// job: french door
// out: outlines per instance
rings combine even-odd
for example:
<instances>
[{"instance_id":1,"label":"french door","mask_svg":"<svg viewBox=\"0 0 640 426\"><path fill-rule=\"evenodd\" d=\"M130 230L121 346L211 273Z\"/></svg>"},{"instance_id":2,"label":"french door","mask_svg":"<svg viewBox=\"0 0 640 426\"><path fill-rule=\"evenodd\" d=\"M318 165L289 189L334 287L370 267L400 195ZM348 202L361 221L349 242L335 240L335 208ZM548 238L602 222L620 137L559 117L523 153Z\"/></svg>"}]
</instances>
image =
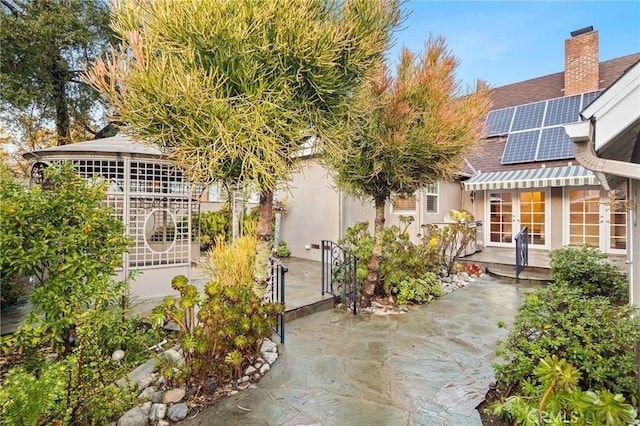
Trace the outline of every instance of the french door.
<instances>
[{"instance_id":1,"label":"french door","mask_svg":"<svg viewBox=\"0 0 640 426\"><path fill-rule=\"evenodd\" d=\"M487 216L489 220L488 239L490 245L501 246L513 246L513 239L522 228L528 227L529 239L529 245L546 249L548 244L549 214L549 199L547 190L535 190L523 189L521 190L502 190L488 191L489 199L488 207L489 211Z\"/></svg>"},{"instance_id":2,"label":"french door","mask_svg":"<svg viewBox=\"0 0 640 426\"><path fill-rule=\"evenodd\" d=\"M626 186L623 186L609 193L597 187L589 187L569 188L565 189L567 208L567 214L568 232L565 232L565 245L581 245L588 244L597 248L604 253L624 253L626 249L626 234L627 212L626 203L627 197Z\"/></svg>"}]
</instances>

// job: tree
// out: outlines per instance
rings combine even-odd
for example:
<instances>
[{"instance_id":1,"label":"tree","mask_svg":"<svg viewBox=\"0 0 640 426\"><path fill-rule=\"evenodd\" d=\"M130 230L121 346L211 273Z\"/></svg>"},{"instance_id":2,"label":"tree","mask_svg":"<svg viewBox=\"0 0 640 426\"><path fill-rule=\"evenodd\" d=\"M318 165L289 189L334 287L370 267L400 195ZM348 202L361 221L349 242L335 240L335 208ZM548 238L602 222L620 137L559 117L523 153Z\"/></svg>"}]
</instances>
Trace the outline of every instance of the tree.
<instances>
[{"instance_id":1,"label":"tree","mask_svg":"<svg viewBox=\"0 0 640 426\"><path fill-rule=\"evenodd\" d=\"M353 118L359 114L359 92L389 44L390 34L401 22L400 0L280 0L177 2L168 0L147 2L124 0L113 9L113 27L122 43L106 60L97 62L88 72L86 79L105 96L107 105L126 126L125 131L144 140L157 144L196 182L222 181L255 184L261 193L259 221L257 233L261 255L257 265L265 265L271 233L273 190L289 177L305 138L318 135L326 146L351 136Z\"/></svg>"},{"instance_id":2,"label":"tree","mask_svg":"<svg viewBox=\"0 0 640 426\"><path fill-rule=\"evenodd\" d=\"M375 208L374 239L367 280L361 301L363 307L369 306L376 286L382 251L386 204L393 194L410 195L431 183L450 179L459 170L462 159L480 138L482 129L481 118L486 115L489 106L487 85L479 81L473 93L461 96L459 84L455 80L456 58L448 51L443 38L429 38L422 56L417 57L406 48L402 50L395 77L391 75L385 64L381 63L377 74L370 84L367 104L371 107L361 117L360 136L351 140L342 140L335 151L328 149L324 160L334 172L337 186L359 199L372 200Z\"/></svg>"},{"instance_id":3,"label":"tree","mask_svg":"<svg viewBox=\"0 0 640 426\"><path fill-rule=\"evenodd\" d=\"M97 129L105 123L99 123L97 105L97 93L78 78L82 65L92 62L107 47L111 32L109 28L109 12L105 2L98 0L0 0L0 45L2 49L0 56L0 113L7 127L19 132L28 120L30 127L39 126L42 131L55 126L56 135L55 142L61 145L77 140L85 140L93 136L102 137L112 135L113 123Z\"/></svg>"}]
</instances>

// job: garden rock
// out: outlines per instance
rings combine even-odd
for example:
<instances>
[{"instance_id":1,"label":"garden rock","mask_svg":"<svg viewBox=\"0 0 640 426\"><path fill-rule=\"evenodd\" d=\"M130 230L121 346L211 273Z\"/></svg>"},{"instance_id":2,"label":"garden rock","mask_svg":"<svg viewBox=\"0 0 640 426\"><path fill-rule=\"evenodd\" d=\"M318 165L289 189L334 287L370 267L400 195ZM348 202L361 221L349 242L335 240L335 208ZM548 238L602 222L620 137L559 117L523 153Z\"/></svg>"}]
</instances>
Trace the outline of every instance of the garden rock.
<instances>
[{"instance_id":1,"label":"garden rock","mask_svg":"<svg viewBox=\"0 0 640 426\"><path fill-rule=\"evenodd\" d=\"M160 420L164 419L166 415L167 411L167 406L166 404L156 403L151 408L151 410L149 416L149 421L153 423L157 423Z\"/></svg>"},{"instance_id":2,"label":"garden rock","mask_svg":"<svg viewBox=\"0 0 640 426\"><path fill-rule=\"evenodd\" d=\"M117 426L144 426L147 425L148 415L144 413L140 407L134 407L126 412L123 416L121 416L117 423Z\"/></svg>"},{"instance_id":3,"label":"garden rock","mask_svg":"<svg viewBox=\"0 0 640 426\"><path fill-rule=\"evenodd\" d=\"M174 349L169 349L162 353L163 360L164 359L169 362L174 366L180 367L185 363L184 358L179 352Z\"/></svg>"},{"instance_id":4,"label":"garden rock","mask_svg":"<svg viewBox=\"0 0 640 426\"><path fill-rule=\"evenodd\" d=\"M251 375L257 371L257 369L253 366L251 365L247 367L245 371L245 375Z\"/></svg>"},{"instance_id":5,"label":"garden rock","mask_svg":"<svg viewBox=\"0 0 640 426\"><path fill-rule=\"evenodd\" d=\"M140 392L151 385L153 383L157 380L157 374L155 373L148 373L141 378L138 383L138 391Z\"/></svg>"},{"instance_id":6,"label":"garden rock","mask_svg":"<svg viewBox=\"0 0 640 426\"><path fill-rule=\"evenodd\" d=\"M188 413L188 406L184 403L179 403L171 406L168 413L168 416L171 421L177 422L183 420L187 417Z\"/></svg>"},{"instance_id":7,"label":"garden rock","mask_svg":"<svg viewBox=\"0 0 640 426\"><path fill-rule=\"evenodd\" d=\"M270 370L270 365L265 363L260 368L260 374L264 375L265 374Z\"/></svg>"},{"instance_id":8,"label":"garden rock","mask_svg":"<svg viewBox=\"0 0 640 426\"><path fill-rule=\"evenodd\" d=\"M264 353L269 353L276 352L277 350L277 345L273 342L271 340L265 339L262 344L261 347L261 351L264 355Z\"/></svg>"},{"instance_id":9,"label":"garden rock","mask_svg":"<svg viewBox=\"0 0 640 426\"><path fill-rule=\"evenodd\" d=\"M157 388L154 386L150 386L142 390L142 392L138 395L138 399L147 399L152 400L151 396L156 392L157 392Z\"/></svg>"},{"instance_id":10,"label":"garden rock","mask_svg":"<svg viewBox=\"0 0 640 426\"><path fill-rule=\"evenodd\" d=\"M148 401L142 404L141 407L140 407L144 414L148 416L151 410L152 406L152 402Z\"/></svg>"},{"instance_id":11,"label":"garden rock","mask_svg":"<svg viewBox=\"0 0 640 426\"><path fill-rule=\"evenodd\" d=\"M185 394L185 389L180 388L176 388L165 392L163 396L162 401L164 404L168 404L175 403L180 401L184 398Z\"/></svg>"},{"instance_id":12,"label":"garden rock","mask_svg":"<svg viewBox=\"0 0 640 426\"><path fill-rule=\"evenodd\" d=\"M123 359L125 355L124 351L122 350L118 350L114 351L111 357L112 360L115 361L119 361Z\"/></svg>"},{"instance_id":13,"label":"garden rock","mask_svg":"<svg viewBox=\"0 0 640 426\"><path fill-rule=\"evenodd\" d=\"M149 400L154 403L158 403L162 402L162 400L164 392L160 390L159 391L155 391L150 394L149 396Z\"/></svg>"},{"instance_id":14,"label":"garden rock","mask_svg":"<svg viewBox=\"0 0 640 426\"><path fill-rule=\"evenodd\" d=\"M267 352L263 353L263 355L264 358L267 363L272 364L276 361L278 357L278 353L276 352Z\"/></svg>"},{"instance_id":15,"label":"garden rock","mask_svg":"<svg viewBox=\"0 0 640 426\"><path fill-rule=\"evenodd\" d=\"M209 394L213 394L217 388L218 387L218 383L215 379L211 378L207 378L204 384L206 389Z\"/></svg>"}]
</instances>

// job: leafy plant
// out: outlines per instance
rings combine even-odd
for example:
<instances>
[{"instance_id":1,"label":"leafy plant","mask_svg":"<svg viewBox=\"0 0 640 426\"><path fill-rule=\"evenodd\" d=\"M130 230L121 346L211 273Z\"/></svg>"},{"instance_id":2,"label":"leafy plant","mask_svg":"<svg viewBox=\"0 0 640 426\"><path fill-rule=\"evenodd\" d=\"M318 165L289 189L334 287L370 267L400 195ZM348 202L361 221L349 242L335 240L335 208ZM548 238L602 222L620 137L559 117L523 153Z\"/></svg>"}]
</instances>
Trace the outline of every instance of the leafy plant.
<instances>
[{"instance_id":1,"label":"leafy plant","mask_svg":"<svg viewBox=\"0 0 640 426\"><path fill-rule=\"evenodd\" d=\"M81 315L74 330L76 341L71 353L57 362L42 362L38 364L31 363L11 369L8 373L0 390L0 402L3 407L3 424L15 425L32 424L106 424L120 415L135 403L137 394L134 389L120 388L114 385L115 381L126 375L133 362L122 361L117 363L111 360L111 351L114 347L127 349L124 354L130 353L133 360L141 360L140 355L146 354L134 342L140 341L138 333L120 334L122 328L111 329L110 325L118 325L120 313L102 309L91 309ZM128 342L129 347L123 344L124 340Z\"/></svg>"},{"instance_id":2,"label":"leafy plant","mask_svg":"<svg viewBox=\"0 0 640 426\"><path fill-rule=\"evenodd\" d=\"M209 244L215 242L218 237L222 236L223 240L226 239L229 234L229 212L228 207L217 211L202 212L199 219L200 233L200 241L205 244Z\"/></svg>"},{"instance_id":3,"label":"leafy plant","mask_svg":"<svg viewBox=\"0 0 640 426\"><path fill-rule=\"evenodd\" d=\"M72 328L82 313L100 301L119 302L121 295L127 292L127 283L113 281L114 268L120 265L130 242L124 233L124 224L116 218L113 210L103 204L106 187L96 181L85 180L74 173L73 167L69 165L50 166L45 171L46 189L40 186L25 188L13 180L5 173L0 173L0 197L2 204L0 211L0 263L3 277L11 280L24 276L35 277L37 286L30 296L33 309L25 324L15 335L19 342L20 334L29 337L22 342L27 346L47 341L60 353L69 351Z\"/></svg>"},{"instance_id":4,"label":"leafy plant","mask_svg":"<svg viewBox=\"0 0 640 426\"><path fill-rule=\"evenodd\" d=\"M438 279L434 272L437 268L437 259L434 246L428 243L417 245L411 242L407 230L410 221L402 221L403 227L393 226L384 228L383 247L383 253L380 263L379 281L375 293L390 296L397 295L399 303L410 301L421 303L429 300L429 295L437 297L441 295ZM345 236L338 242L343 246L362 259L370 258L373 245L373 238L368 229L368 222L361 222L348 229ZM363 262L358 262L357 279L359 287L363 287L368 275L368 266Z\"/></svg>"},{"instance_id":5,"label":"leafy plant","mask_svg":"<svg viewBox=\"0 0 640 426\"><path fill-rule=\"evenodd\" d=\"M34 425L51 423L55 420L59 420L63 414L60 410L59 405L64 399L66 393L67 377L66 366L60 363L47 363L42 368L37 376L29 372L23 367L16 367L7 372L0 390L0 402L2 423L9 425Z\"/></svg>"},{"instance_id":6,"label":"leafy plant","mask_svg":"<svg viewBox=\"0 0 640 426\"><path fill-rule=\"evenodd\" d=\"M401 281L393 287L394 292L397 296L397 303L401 304L405 304L409 302L422 303L429 302L432 297L440 297L442 294L441 284L436 274L429 272L418 278L409 278Z\"/></svg>"},{"instance_id":7,"label":"leafy plant","mask_svg":"<svg viewBox=\"0 0 640 426\"><path fill-rule=\"evenodd\" d=\"M264 302L260 293L254 286L253 275L257 242L253 235L245 235L232 244L225 244L220 237L209 253L209 269L213 278L206 284L202 295L184 276L177 276L172 281L172 287L180 293L180 299L177 303L174 297L167 297L163 304L153 309L152 318L156 325L161 325L166 320L173 320L180 328L179 341L185 356L185 362L181 369L181 378L190 386L199 386L203 390L206 379L213 377L220 383L231 381L236 377L240 368L254 360L259 354L260 346L263 340L271 335L279 313L284 311L283 305Z\"/></svg>"},{"instance_id":8,"label":"leafy plant","mask_svg":"<svg viewBox=\"0 0 640 426\"><path fill-rule=\"evenodd\" d=\"M523 388L523 395L512 396L501 402L494 404L491 408L492 412L500 418L521 425L559 425L570 424L585 425L589 424L613 426L633 424L637 417L637 412L632 405L626 403L623 394L613 394L605 389L597 391L584 391L580 389L581 372L565 360L554 355L541 359L534 370L535 378Z\"/></svg>"},{"instance_id":9,"label":"leafy plant","mask_svg":"<svg viewBox=\"0 0 640 426\"><path fill-rule=\"evenodd\" d=\"M275 251L275 255L280 258L282 258L287 257L291 255L291 251L287 246L285 241L280 240L278 246L277 250Z\"/></svg>"},{"instance_id":10,"label":"leafy plant","mask_svg":"<svg viewBox=\"0 0 640 426\"><path fill-rule=\"evenodd\" d=\"M617 267L606 260L607 256L595 248L586 245L581 247L566 247L554 250L550 253L552 278L557 283L581 289L588 296L606 296L619 303L626 303L628 299L628 282L625 275Z\"/></svg>"},{"instance_id":11,"label":"leafy plant","mask_svg":"<svg viewBox=\"0 0 640 426\"><path fill-rule=\"evenodd\" d=\"M6 276L2 275L0 278L0 309L4 310L4 309L18 304L24 297L26 293L26 287L24 282L21 278L14 276Z\"/></svg>"},{"instance_id":12,"label":"leafy plant","mask_svg":"<svg viewBox=\"0 0 640 426\"><path fill-rule=\"evenodd\" d=\"M582 388L600 390L606 389L623 394L635 400L637 396L637 368L634 361L634 349L640 335L640 319L635 316L636 308L628 305L616 306L606 297L586 297L580 289L563 285L553 284L530 294L519 309L511 332L505 341L498 341L497 354L507 360L504 365L495 364L497 381L509 385L513 384L525 387L526 382L532 378L532 373L539 359L554 355L566 359L568 363L578 366L585 374L579 383Z\"/></svg>"},{"instance_id":13,"label":"leafy plant","mask_svg":"<svg viewBox=\"0 0 640 426\"><path fill-rule=\"evenodd\" d=\"M439 263L444 269L449 276L453 273L456 262L462 255L465 251L469 243L475 239L476 228L466 225L470 222L473 222L474 218L465 212L455 212L455 217L456 221L443 227L437 227L431 224L423 225L425 243L435 241L437 245L437 250L439 254Z\"/></svg>"}]
</instances>

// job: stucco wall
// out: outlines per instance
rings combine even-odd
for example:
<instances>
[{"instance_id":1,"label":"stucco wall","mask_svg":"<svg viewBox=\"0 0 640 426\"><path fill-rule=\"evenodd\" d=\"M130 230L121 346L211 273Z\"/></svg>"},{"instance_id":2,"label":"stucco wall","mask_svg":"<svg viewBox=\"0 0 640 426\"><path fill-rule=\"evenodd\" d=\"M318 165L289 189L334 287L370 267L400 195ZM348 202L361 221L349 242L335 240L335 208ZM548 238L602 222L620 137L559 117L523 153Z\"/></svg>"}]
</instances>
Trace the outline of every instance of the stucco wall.
<instances>
[{"instance_id":1,"label":"stucco wall","mask_svg":"<svg viewBox=\"0 0 640 426\"><path fill-rule=\"evenodd\" d=\"M308 159L303 161L302 169L292 177L289 192L285 193L287 212L282 219L281 226L281 240L285 241L293 256L319 261L321 257L319 246L322 239L333 240L337 239L339 235L340 209L340 201L338 192L332 187L332 181L326 170L315 161Z\"/></svg>"}]
</instances>

